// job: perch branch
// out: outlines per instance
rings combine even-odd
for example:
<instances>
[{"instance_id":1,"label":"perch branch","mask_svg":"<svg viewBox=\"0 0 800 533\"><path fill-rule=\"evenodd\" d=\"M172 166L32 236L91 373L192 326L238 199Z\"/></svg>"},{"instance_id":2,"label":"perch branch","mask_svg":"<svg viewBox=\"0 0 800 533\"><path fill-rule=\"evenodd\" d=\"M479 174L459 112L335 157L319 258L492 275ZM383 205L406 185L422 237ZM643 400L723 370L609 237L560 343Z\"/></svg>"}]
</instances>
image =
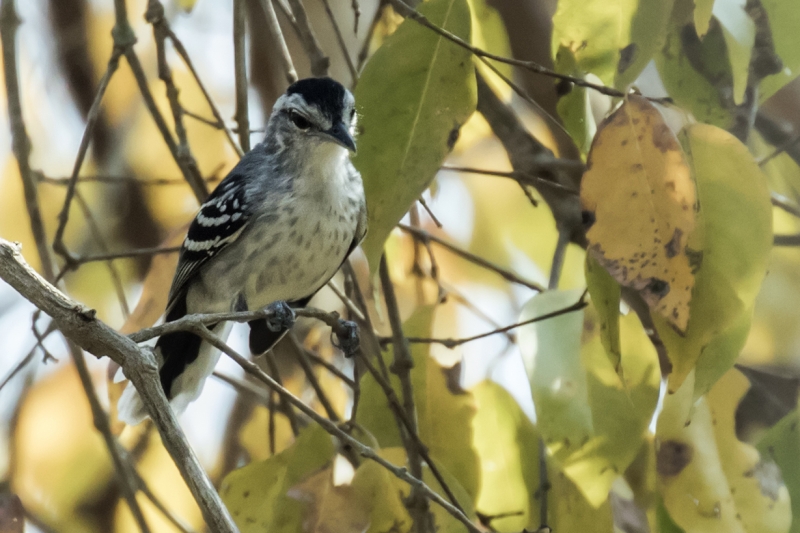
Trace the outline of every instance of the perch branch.
<instances>
[{"instance_id":1,"label":"perch branch","mask_svg":"<svg viewBox=\"0 0 800 533\"><path fill-rule=\"evenodd\" d=\"M175 463L198 504L208 525L212 530L227 533L235 533L237 529L184 435L159 383L155 358L149 349L138 347L134 341L118 333L96 318L95 311L70 299L45 280L24 261L19 246L0 238L0 277L35 306L53 318L61 332L80 347L98 357L107 356L121 366L125 374L139 392L150 416L158 429L165 447Z\"/></svg>"}]
</instances>

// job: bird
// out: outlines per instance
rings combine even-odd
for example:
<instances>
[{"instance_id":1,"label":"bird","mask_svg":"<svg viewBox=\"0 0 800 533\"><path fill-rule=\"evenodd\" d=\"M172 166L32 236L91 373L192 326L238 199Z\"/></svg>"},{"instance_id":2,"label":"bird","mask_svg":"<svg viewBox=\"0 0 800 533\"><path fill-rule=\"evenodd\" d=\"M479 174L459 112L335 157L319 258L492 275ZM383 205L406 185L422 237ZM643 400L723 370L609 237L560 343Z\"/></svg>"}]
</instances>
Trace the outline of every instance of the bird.
<instances>
[{"instance_id":1,"label":"bird","mask_svg":"<svg viewBox=\"0 0 800 533\"><path fill-rule=\"evenodd\" d=\"M180 250L177 268L170 288L164 322L172 322L188 314L272 309L272 318L250 321L249 344L251 353L258 355L270 349L290 328L294 318L293 308L302 307L328 282L363 239L367 230L367 213L362 178L349 157L356 152L355 134L357 118L353 94L334 79L323 77L297 80L277 99L267 123L264 139L243 157L199 208ZM219 359L220 352L192 332L180 331L161 335L153 349L159 362L159 381L173 409L179 414L201 394L204 383ZM118 418L132 426L147 418L145 406L132 384L128 383L118 403ZM225 321L209 328L225 339L231 325Z\"/></svg>"}]
</instances>

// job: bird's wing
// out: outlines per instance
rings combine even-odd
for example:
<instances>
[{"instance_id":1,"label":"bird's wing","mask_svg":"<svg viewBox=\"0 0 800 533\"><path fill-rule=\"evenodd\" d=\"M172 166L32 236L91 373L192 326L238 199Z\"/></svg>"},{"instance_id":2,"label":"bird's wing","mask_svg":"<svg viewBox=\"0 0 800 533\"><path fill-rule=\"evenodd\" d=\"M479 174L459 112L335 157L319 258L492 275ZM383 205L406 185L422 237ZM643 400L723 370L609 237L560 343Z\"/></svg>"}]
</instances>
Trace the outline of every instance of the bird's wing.
<instances>
[{"instance_id":1,"label":"bird's wing","mask_svg":"<svg viewBox=\"0 0 800 533\"><path fill-rule=\"evenodd\" d=\"M231 172L217 187L202 206L189 228L187 236L182 245L178 264L169 295L167 310L171 308L188 283L198 272L203 265L237 239L244 229L251 216L252 210L246 203L245 187L247 183Z\"/></svg>"}]
</instances>

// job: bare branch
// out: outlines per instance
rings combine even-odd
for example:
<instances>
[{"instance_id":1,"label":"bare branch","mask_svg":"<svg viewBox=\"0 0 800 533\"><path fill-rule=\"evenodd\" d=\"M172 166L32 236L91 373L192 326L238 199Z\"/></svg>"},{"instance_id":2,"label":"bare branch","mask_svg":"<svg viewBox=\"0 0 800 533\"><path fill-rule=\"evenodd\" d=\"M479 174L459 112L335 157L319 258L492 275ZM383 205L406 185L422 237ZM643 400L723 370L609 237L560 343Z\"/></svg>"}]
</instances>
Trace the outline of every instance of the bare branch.
<instances>
[{"instance_id":1,"label":"bare branch","mask_svg":"<svg viewBox=\"0 0 800 533\"><path fill-rule=\"evenodd\" d=\"M625 93L613 88L589 82L583 79L558 73L532 61L519 60L496 55L476 47L465 41L456 35L432 23L423 15L402 0L388 0L398 13L414 21L467 50L476 56L523 68L532 72L561 80L568 81L578 86L592 89L606 95L616 97L625 97Z\"/></svg>"},{"instance_id":2,"label":"bare branch","mask_svg":"<svg viewBox=\"0 0 800 533\"><path fill-rule=\"evenodd\" d=\"M585 296L585 292L576 303L561 309L536 317L487 332L472 336L458 339L446 338L407 337L406 339L409 343L430 344L439 344L451 349L461 345L467 343L494 335L507 332L529 324L549 319L558 316L580 310L586 307ZM381 337L379 342L383 345L395 342L394 337Z\"/></svg>"},{"instance_id":3,"label":"bare branch","mask_svg":"<svg viewBox=\"0 0 800 533\"><path fill-rule=\"evenodd\" d=\"M330 6L329 0L322 0L326 13L334 30L335 35L346 64L351 75L351 79L355 82L358 78L358 71L348 50L341 31Z\"/></svg>"},{"instance_id":4,"label":"bare branch","mask_svg":"<svg viewBox=\"0 0 800 533\"><path fill-rule=\"evenodd\" d=\"M422 479L422 458L419 452L419 448L410 435L417 432L417 416L411 378L411 370L414 365L410 350L402 329L402 323L392 281L389 274L385 254L381 258L379 268L380 279L392 332L394 360L390 370L398 376L400 381L403 399L403 406L410 428L400 428L407 452L411 474L418 479ZM428 500L418 488L412 487L411 494L405 503L413 519L415 531L419 533L434 532L433 521Z\"/></svg>"},{"instance_id":5,"label":"bare branch","mask_svg":"<svg viewBox=\"0 0 800 533\"><path fill-rule=\"evenodd\" d=\"M236 102L235 117L238 127L239 144L245 153L250 151L249 112L247 66L246 62L245 39L246 7L245 0L233 0L233 24L235 88Z\"/></svg>"},{"instance_id":6,"label":"bare branch","mask_svg":"<svg viewBox=\"0 0 800 533\"><path fill-rule=\"evenodd\" d=\"M382 457L373 449L351 436L341 429L332 421L320 415L264 372L256 364L240 355L204 325L194 326L192 331L233 359L248 373L265 384L332 435L351 447L360 455L378 463L398 478L409 484L412 488L416 487L427 498L439 505L464 525L470 533L482 533L463 512L448 502L420 479L410 474L406 468L394 465Z\"/></svg>"},{"instance_id":7,"label":"bare branch","mask_svg":"<svg viewBox=\"0 0 800 533\"><path fill-rule=\"evenodd\" d=\"M271 38L274 49L280 50L280 58L284 68L286 79L291 84L298 80L298 76L293 64L289 50L285 40L271 0L260 0L263 9L266 17L267 25L267 32Z\"/></svg>"},{"instance_id":8,"label":"bare branch","mask_svg":"<svg viewBox=\"0 0 800 533\"><path fill-rule=\"evenodd\" d=\"M164 444L197 502L209 527L222 533L235 533L237 529L184 435L160 385L157 375L158 369L154 356L149 349L138 347L134 341L118 333L96 318L95 311L70 299L46 281L25 262L21 255L19 246L0 238L0 277L13 288L37 307L52 317L59 329L80 347L98 357L106 356L122 366L124 373L140 393L150 416L157 428Z\"/></svg>"},{"instance_id":9,"label":"bare branch","mask_svg":"<svg viewBox=\"0 0 800 533\"><path fill-rule=\"evenodd\" d=\"M309 59L312 75L318 77L327 76L330 62L329 58L322 50L311 26L304 6L301 0L288 0L292 15L295 16L297 33L300 40Z\"/></svg>"},{"instance_id":10,"label":"bare branch","mask_svg":"<svg viewBox=\"0 0 800 533\"><path fill-rule=\"evenodd\" d=\"M54 280L53 264L39 205L37 186L30 165L30 143L23 117L16 56L16 32L20 22L15 9L15 0L2 0L0 7L0 41L2 41L2 53L9 119L12 138L12 150L16 159L23 185L25 200L31 228L36 245L41 267L46 279Z\"/></svg>"}]
</instances>

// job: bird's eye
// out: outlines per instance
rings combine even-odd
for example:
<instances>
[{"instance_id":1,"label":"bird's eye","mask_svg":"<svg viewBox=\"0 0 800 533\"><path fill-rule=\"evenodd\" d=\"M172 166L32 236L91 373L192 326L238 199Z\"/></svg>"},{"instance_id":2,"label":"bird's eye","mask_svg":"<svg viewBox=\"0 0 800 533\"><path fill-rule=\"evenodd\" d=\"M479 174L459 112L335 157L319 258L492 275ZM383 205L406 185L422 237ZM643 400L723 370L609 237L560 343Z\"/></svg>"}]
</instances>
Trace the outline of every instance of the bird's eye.
<instances>
[{"instance_id":1,"label":"bird's eye","mask_svg":"<svg viewBox=\"0 0 800 533\"><path fill-rule=\"evenodd\" d=\"M354 109L352 109L350 115L350 121L352 122L355 116L356 112L356 110Z\"/></svg>"},{"instance_id":2,"label":"bird's eye","mask_svg":"<svg viewBox=\"0 0 800 533\"><path fill-rule=\"evenodd\" d=\"M296 111L291 111L289 115L290 119L295 126L302 130L306 130L306 129L310 128L311 124L308 120Z\"/></svg>"}]
</instances>

